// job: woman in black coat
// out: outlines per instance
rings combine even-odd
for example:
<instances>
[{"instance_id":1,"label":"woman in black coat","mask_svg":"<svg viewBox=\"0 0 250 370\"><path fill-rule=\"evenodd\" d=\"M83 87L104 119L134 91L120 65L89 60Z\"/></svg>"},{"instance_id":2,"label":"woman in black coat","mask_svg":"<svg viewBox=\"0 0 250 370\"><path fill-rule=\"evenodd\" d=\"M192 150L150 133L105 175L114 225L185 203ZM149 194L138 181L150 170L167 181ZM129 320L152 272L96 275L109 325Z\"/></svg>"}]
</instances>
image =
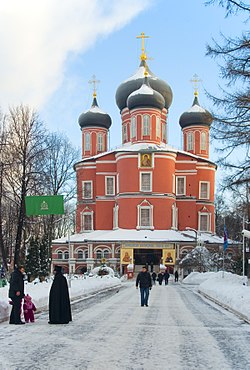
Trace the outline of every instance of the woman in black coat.
<instances>
[{"instance_id":1,"label":"woman in black coat","mask_svg":"<svg viewBox=\"0 0 250 370\"><path fill-rule=\"evenodd\" d=\"M159 285L162 285L163 278L163 274L160 272L158 275L158 279Z\"/></svg>"},{"instance_id":2,"label":"woman in black coat","mask_svg":"<svg viewBox=\"0 0 250 370\"><path fill-rule=\"evenodd\" d=\"M69 295L68 286L66 278L62 275L62 268L59 266L55 266L55 276L50 290L49 299L49 324L68 324L71 320L72 322L71 309Z\"/></svg>"},{"instance_id":3,"label":"woman in black coat","mask_svg":"<svg viewBox=\"0 0 250 370\"><path fill-rule=\"evenodd\" d=\"M20 266L14 270L11 275L9 291L9 298L11 298L12 309L9 322L11 324L15 324L17 325L24 324L26 323L21 321L21 306L22 300L24 296L24 266Z\"/></svg>"}]
</instances>

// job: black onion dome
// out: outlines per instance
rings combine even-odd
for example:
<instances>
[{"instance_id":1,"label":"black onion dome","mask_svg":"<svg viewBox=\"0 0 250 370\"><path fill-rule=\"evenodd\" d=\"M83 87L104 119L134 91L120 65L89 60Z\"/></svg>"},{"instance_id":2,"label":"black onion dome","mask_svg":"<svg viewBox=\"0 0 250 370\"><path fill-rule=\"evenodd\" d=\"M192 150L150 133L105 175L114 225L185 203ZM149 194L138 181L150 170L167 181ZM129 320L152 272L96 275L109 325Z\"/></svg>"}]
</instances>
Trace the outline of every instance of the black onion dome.
<instances>
[{"instance_id":1,"label":"black onion dome","mask_svg":"<svg viewBox=\"0 0 250 370\"><path fill-rule=\"evenodd\" d=\"M165 102L164 98L160 93L153 89L151 87L148 80L148 77L145 77L143 83L141 87L135 91L132 92L127 99L127 106L130 110L139 107L152 107L157 108L162 110L164 108Z\"/></svg>"},{"instance_id":2,"label":"black onion dome","mask_svg":"<svg viewBox=\"0 0 250 370\"><path fill-rule=\"evenodd\" d=\"M94 96L91 108L87 111L83 113L79 116L78 122L81 128L86 127L103 127L107 129L109 129L112 123L111 118L108 114L102 111L99 107L95 96Z\"/></svg>"},{"instance_id":3,"label":"black onion dome","mask_svg":"<svg viewBox=\"0 0 250 370\"><path fill-rule=\"evenodd\" d=\"M192 107L187 111L182 114L179 120L179 125L183 128L194 125L210 126L213 120L213 118L211 114L205 109L200 106L198 101L198 97L196 96L195 96Z\"/></svg>"},{"instance_id":4,"label":"black onion dome","mask_svg":"<svg viewBox=\"0 0 250 370\"><path fill-rule=\"evenodd\" d=\"M127 99L130 94L134 91L139 89L143 83L144 77L145 67L147 68L149 81L152 88L160 93L164 97L165 101L165 107L168 109L172 103L173 95L172 91L169 85L164 81L155 76L146 65L146 61L142 60L138 69L135 74L121 84L118 88L116 92L116 103L121 112L127 105Z\"/></svg>"}]
</instances>

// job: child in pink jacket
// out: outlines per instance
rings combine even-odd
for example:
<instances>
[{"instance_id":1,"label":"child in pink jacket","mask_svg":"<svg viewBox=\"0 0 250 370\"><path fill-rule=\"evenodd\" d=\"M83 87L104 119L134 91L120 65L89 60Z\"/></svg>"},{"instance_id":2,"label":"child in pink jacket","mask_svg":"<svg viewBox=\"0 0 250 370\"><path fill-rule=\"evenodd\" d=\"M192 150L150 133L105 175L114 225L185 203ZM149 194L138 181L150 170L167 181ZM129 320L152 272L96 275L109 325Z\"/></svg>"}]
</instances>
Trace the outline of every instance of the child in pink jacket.
<instances>
[{"instance_id":1,"label":"child in pink jacket","mask_svg":"<svg viewBox=\"0 0 250 370\"><path fill-rule=\"evenodd\" d=\"M35 319L34 318L34 311L36 311L36 308L33 302L32 303L32 298L27 294L26 296L25 294L23 308L25 322L28 323L29 321L33 323Z\"/></svg>"}]
</instances>

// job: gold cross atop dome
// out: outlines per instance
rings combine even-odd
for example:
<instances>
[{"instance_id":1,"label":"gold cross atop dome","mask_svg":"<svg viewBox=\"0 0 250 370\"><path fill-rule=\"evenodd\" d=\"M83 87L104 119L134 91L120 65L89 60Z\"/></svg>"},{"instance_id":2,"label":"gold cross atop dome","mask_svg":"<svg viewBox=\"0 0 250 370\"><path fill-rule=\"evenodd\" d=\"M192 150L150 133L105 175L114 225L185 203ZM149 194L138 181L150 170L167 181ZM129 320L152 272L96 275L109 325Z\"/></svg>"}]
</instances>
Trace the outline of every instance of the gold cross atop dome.
<instances>
[{"instance_id":1,"label":"gold cross atop dome","mask_svg":"<svg viewBox=\"0 0 250 370\"><path fill-rule=\"evenodd\" d=\"M192 83L194 90L194 95L197 96L198 96L198 93L199 83L202 82L202 81L197 74L194 74L192 79L189 81Z\"/></svg>"},{"instance_id":2,"label":"gold cross atop dome","mask_svg":"<svg viewBox=\"0 0 250 370\"><path fill-rule=\"evenodd\" d=\"M147 60L147 56L145 52L145 38L149 38L151 36L146 36L144 32L143 32L138 36L135 37L138 38L142 40L142 44L141 48L142 52L140 58L142 60Z\"/></svg>"},{"instance_id":3,"label":"gold cross atop dome","mask_svg":"<svg viewBox=\"0 0 250 370\"><path fill-rule=\"evenodd\" d=\"M95 75L93 75L92 78L93 79L88 81L89 84L93 84L93 97L96 97L96 87L97 83L100 83L100 80L97 80Z\"/></svg>"}]
</instances>

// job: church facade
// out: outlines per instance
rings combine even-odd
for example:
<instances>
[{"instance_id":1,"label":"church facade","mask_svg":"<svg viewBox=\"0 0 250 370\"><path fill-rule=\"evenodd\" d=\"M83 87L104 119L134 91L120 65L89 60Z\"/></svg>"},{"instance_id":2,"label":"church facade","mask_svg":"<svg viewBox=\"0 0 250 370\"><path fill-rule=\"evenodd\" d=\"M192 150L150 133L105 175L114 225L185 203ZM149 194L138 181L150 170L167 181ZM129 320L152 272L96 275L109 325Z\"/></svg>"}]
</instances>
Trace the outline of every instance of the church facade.
<instances>
[{"instance_id":1,"label":"church facade","mask_svg":"<svg viewBox=\"0 0 250 370\"><path fill-rule=\"evenodd\" d=\"M95 88L91 108L79 116L79 123L82 135L82 159L74 166L76 173L77 187L76 229L74 235L54 241L52 247L52 263L62 265L66 272L79 273L91 269L105 259L106 263L115 269L125 273L128 264L132 264L138 269L143 263L156 267L162 264L168 267L171 273L174 269L182 255L199 243L214 245L219 242L214 235L215 229L214 194L216 165L209 159L209 133L212 117L210 113L199 105L197 89L195 90L192 106L179 119L183 137L183 150L175 149L168 144L167 129L168 115L172 101L172 91L169 85L150 71L143 48L139 67L134 75L121 84L116 91L116 102L121 115L122 145L114 150L108 150L108 133L112 122L110 116L99 108Z\"/></svg>"}]
</instances>

